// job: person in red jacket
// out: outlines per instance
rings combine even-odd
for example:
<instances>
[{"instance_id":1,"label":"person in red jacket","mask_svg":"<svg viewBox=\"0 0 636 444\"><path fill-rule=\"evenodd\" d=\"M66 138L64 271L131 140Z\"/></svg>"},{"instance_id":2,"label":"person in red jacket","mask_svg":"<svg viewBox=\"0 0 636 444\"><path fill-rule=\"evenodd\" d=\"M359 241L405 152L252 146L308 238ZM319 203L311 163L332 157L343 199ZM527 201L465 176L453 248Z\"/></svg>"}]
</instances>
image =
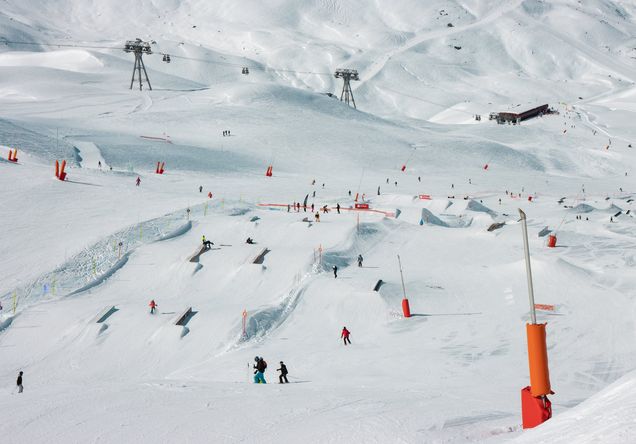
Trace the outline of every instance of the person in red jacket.
<instances>
[{"instance_id":1,"label":"person in red jacket","mask_svg":"<svg viewBox=\"0 0 636 444\"><path fill-rule=\"evenodd\" d=\"M345 347L347 344L347 343L351 344L349 337L351 333L347 330L346 326L344 326L341 335L342 340L343 339Z\"/></svg>"},{"instance_id":2,"label":"person in red jacket","mask_svg":"<svg viewBox=\"0 0 636 444\"><path fill-rule=\"evenodd\" d=\"M154 315L155 309L157 306L156 301L155 303L154 299L152 300L151 300L149 304L150 308L150 313Z\"/></svg>"}]
</instances>

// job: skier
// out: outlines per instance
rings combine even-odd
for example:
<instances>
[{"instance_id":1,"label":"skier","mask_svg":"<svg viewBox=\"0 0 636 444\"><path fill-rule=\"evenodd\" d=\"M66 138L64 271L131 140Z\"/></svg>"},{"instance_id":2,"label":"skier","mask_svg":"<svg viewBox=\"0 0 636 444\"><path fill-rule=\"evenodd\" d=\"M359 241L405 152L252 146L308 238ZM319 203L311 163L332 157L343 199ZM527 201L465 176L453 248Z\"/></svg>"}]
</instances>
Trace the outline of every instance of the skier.
<instances>
[{"instance_id":1,"label":"skier","mask_svg":"<svg viewBox=\"0 0 636 444\"><path fill-rule=\"evenodd\" d=\"M138 176L136 180L136 186L139 186L141 181L140 177Z\"/></svg>"},{"instance_id":2,"label":"skier","mask_svg":"<svg viewBox=\"0 0 636 444\"><path fill-rule=\"evenodd\" d=\"M199 186L199 192L202 193L202 191L203 187L201 186Z\"/></svg>"},{"instance_id":3,"label":"skier","mask_svg":"<svg viewBox=\"0 0 636 444\"><path fill-rule=\"evenodd\" d=\"M316 192L314 189L312 196L313 197L315 198L316 196Z\"/></svg>"},{"instance_id":4,"label":"skier","mask_svg":"<svg viewBox=\"0 0 636 444\"><path fill-rule=\"evenodd\" d=\"M150 308L150 313L153 314L155 313L155 310L157 306L156 301L155 303L154 299L152 300L151 300L149 304Z\"/></svg>"},{"instance_id":5,"label":"skier","mask_svg":"<svg viewBox=\"0 0 636 444\"><path fill-rule=\"evenodd\" d=\"M255 356L256 365L252 366L255 370L254 375L254 383L261 383L266 384L266 381L264 377L264 372L267 368L267 364L262 357Z\"/></svg>"},{"instance_id":6,"label":"skier","mask_svg":"<svg viewBox=\"0 0 636 444\"><path fill-rule=\"evenodd\" d=\"M346 326L344 326L341 335L341 337L343 340L345 347L347 344L351 344L349 337L351 333L347 330Z\"/></svg>"},{"instance_id":7,"label":"skier","mask_svg":"<svg viewBox=\"0 0 636 444\"><path fill-rule=\"evenodd\" d=\"M287 378L288 371L286 366L283 361L280 361L280 368L276 370L282 372L279 376L279 383L289 383L288 379Z\"/></svg>"},{"instance_id":8,"label":"skier","mask_svg":"<svg viewBox=\"0 0 636 444\"><path fill-rule=\"evenodd\" d=\"M396 180L394 183L397 188L398 183Z\"/></svg>"},{"instance_id":9,"label":"skier","mask_svg":"<svg viewBox=\"0 0 636 444\"><path fill-rule=\"evenodd\" d=\"M313 214L314 210L314 203L312 203L311 206L311 211Z\"/></svg>"},{"instance_id":10,"label":"skier","mask_svg":"<svg viewBox=\"0 0 636 444\"><path fill-rule=\"evenodd\" d=\"M363 258L361 254L359 254L357 259L358 265L358 267L362 267L363 262Z\"/></svg>"},{"instance_id":11,"label":"skier","mask_svg":"<svg viewBox=\"0 0 636 444\"><path fill-rule=\"evenodd\" d=\"M250 237L248 237L246 241L247 244L254 244L254 242L252 238Z\"/></svg>"},{"instance_id":12,"label":"skier","mask_svg":"<svg viewBox=\"0 0 636 444\"><path fill-rule=\"evenodd\" d=\"M98 168L101 169L102 167L101 161L98 161Z\"/></svg>"},{"instance_id":13,"label":"skier","mask_svg":"<svg viewBox=\"0 0 636 444\"><path fill-rule=\"evenodd\" d=\"M351 198L352 192L351 194L351 190L350 191L349 189L348 194Z\"/></svg>"},{"instance_id":14,"label":"skier","mask_svg":"<svg viewBox=\"0 0 636 444\"><path fill-rule=\"evenodd\" d=\"M20 371L17 380L18 393L22 393L23 391L23 385L22 381L23 371Z\"/></svg>"},{"instance_id":15,"label":"skier","mask_svg":"<svg viewBox=\"0 0 636 444\"><path fill-rule=\"evenodd\" d=\"M337 278L337 274L338 268L335 264L332 269L333 269L334 277L335 278Z\"/></svg>"},{"instance_id":16,"label":"skier","mask_svg":"<svg viewBox=\"0 0 636 444\"><path fill-rule=\"evenodd\" d=\"M389 178L386 179L386 184L389 184Z\"/></svg>"},{"instance_id":17,"label":"skier","mask_svg":"<svg viewBox=\"0 0 636 444\"><path fill-rule=\"evenodd\" d=\"M421 178L422 177L418 176L418 182L421 182Z\"/></svg>"},{"instance_id":18,"label":"skier","mask_svg":"<svg viewBox=\"0 0 636 444\"><path fill-rule=\"evenodd\" d=\"M378 197L381 193L380 192L380 186L378 186L377 193Z\"/></svg>"},{"instance_id":19,"label":"skier","mask_svg":"<svg viewBox=\"0 0 636 444\"><path fill-rule=\"evenodd\" d=\"M288 203L287 207L287 211L289 214L291 207Z\"/></svg>"},{"instance_id":20,"label":"skier","mask_svg":"<svg viewBox=\"0 0 636 444\"><path fill-rule=\"evenodd\" d=\"M3 309L3 307L1 301L0 304L0 313Z\"/></svg>"},{"instance_id":21,"label":"skier","mask_svg":"<svg viewBox=\"0 0 636 444\"><path fill-rule=\"evenodd\" d=\"M316 212L315 215L315 220L316 222L320 222L320 216L319 212Z\"/></svg>"},{"instance_id":22,"label":"skier","mask_svg":"<svg viewBox=\"0 0 636 444\"><path fill-rule=\"evenodd\" d=\"M338 202L336 208L337 209L337 213L340 214L340 208L341 208Z\"/></svg>"},{"instance_id":23,"label":"skier","mask_svg":"<svg viewBox=\"0 0 636 444\"><path fill-rule=\"evenodd\" d=\"M323 213L326 213L324 214L328 213L329 209L328 211L328 206L326 205L325 204L322 208Z\"/></svg>"}]
</instances>

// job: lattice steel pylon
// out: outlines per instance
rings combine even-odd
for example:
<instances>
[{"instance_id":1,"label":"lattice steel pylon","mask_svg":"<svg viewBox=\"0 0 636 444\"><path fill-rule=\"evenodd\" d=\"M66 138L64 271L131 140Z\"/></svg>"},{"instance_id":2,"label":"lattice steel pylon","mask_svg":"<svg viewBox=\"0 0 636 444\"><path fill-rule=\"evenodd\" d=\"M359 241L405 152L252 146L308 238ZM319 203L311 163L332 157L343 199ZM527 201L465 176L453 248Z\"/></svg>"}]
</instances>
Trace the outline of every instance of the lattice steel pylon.
<instances>
[{"instance_id":1,"label":"lattice steel pylon","mask_svg":"<svg viewBox=\"0 0 636 444\"><path fill-rule=\"evenodd\" d=\"M344 83L341 95L340 100L345 102L348 106L352 102L353 107L357 109L351 88L350 84L350 80L359 81L359 78L357 70L351 69L337 69L334 74L335 78L342 78Z\"/></svg>"},{"instance_id":2,"label":"lattice steel pylon","mask_svg":"<svg viewBox=\"0 0 636 444\"><path fill-rule=\"evenodd\" d=\"M149 89L152 90L151 86L142 57L143 54L153 54L149 43L138 38L134 41L127 41L123 50L128 53L134 53L135 57L135 62L132 75L130 89L132 89L134 83L136 70L138 74L139 88L142 91L142 76L141 71L143 70Z\"/></svg>"}]
</instances>

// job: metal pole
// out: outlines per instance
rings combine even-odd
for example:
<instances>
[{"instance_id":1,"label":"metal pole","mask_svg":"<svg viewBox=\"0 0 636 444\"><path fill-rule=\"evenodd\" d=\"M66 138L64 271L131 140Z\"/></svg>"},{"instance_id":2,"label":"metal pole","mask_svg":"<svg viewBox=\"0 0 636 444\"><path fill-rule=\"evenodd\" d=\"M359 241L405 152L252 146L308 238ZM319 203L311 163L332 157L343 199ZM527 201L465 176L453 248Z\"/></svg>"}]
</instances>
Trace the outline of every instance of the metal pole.
<instances>
[{"instance_id":1,"label":"metal pole","mask_svg":"<svg viewBox=\"0 0 636 444\"><path fill-rule=\"evenodd\" d=\"M526 218L526 214L520 209L518 209L521 219L524 245L525 263L526 261L527 280L529 297L530 309L531 321L533 325L537 323L536 320L536 313L534 300L534 296L532 276L530 259L528 239Z\"/></svg>"},{"instance_id":2,"label":"metal pole","mask_svg":"<svg viewBox=\"0 0 636 444\"><path fill-rule=\"evenodd\" d=\"M401 281L403 290L404 299L406 299L405 284L404 285L403 273L401 264L401 260L399 254L397 256L399 264L400 273L401 277Z\"/></svg>"},{"instance_id":3,"label":"metal pole","mask_svg":"<svg viewBox=\"0 0 636 444\"><path fill-rule=\"evenodd\" d=\"M139 89L141 92L142 88L142 83L141 64L141 54L136 55L136 56L138 59L138 64L137 62L138 70Z\"/></svg>"},{"instance_id":4,"label":"metal pole","mask_svg":"<svg viewBox=\"0 0 636 444\"><path fill-rule=\"evenodd\" d=\"M132 75L130 89L132 90L134 82L135 72L137 68L137 57L135 54L135 61L133 70Z\"/></svg>"},{"instance_id":5,"label":"metal pole","mask_svg":"<svg viewBox=\"0 0 636 444\"><path fill-rule=\"evenodd\" d=\"M146 71L145 64L144 65L143 60L140 56L141 67L142 66L145 76L146 80L148 84L149 90L153 90L152 89L148 75Z\"/></svg>"}]
</instances>

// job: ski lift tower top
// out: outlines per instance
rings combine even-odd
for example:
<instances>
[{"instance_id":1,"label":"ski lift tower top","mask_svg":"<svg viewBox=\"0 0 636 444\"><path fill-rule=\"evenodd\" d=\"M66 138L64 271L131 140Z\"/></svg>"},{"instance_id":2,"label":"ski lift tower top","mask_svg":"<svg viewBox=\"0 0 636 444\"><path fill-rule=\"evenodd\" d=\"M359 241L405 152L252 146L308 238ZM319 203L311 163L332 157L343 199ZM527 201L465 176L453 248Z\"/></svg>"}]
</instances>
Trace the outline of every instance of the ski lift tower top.
<instances>
[{"instance_id":1,"label":"ski lift tower top","mask_svg":"<svg viewBox=\"0 0 636 444\"><path fill-rule=\"evenodd\" d=\"M351 80L356 81L360 81L358 71L354 69L337 69L334 74L335 78L343 78L343 88L341 93L340 100L345 102L348 106L351 101L355 109L356 107L355 102L351 88L350 83Z\"/></svg>"},{"instance_id":2,"label":"ski lift tower top","mask_svg":"<svg viewBox=\"0 0 636 444\"><path fill-rule=\"evenodd\" d=\"M152 54L152 50L149 42L145 42L138 38L135 40L127 40L124 47L124 51L130 53L130 52L144 54Z\"/></svg>"}]
</instances>

